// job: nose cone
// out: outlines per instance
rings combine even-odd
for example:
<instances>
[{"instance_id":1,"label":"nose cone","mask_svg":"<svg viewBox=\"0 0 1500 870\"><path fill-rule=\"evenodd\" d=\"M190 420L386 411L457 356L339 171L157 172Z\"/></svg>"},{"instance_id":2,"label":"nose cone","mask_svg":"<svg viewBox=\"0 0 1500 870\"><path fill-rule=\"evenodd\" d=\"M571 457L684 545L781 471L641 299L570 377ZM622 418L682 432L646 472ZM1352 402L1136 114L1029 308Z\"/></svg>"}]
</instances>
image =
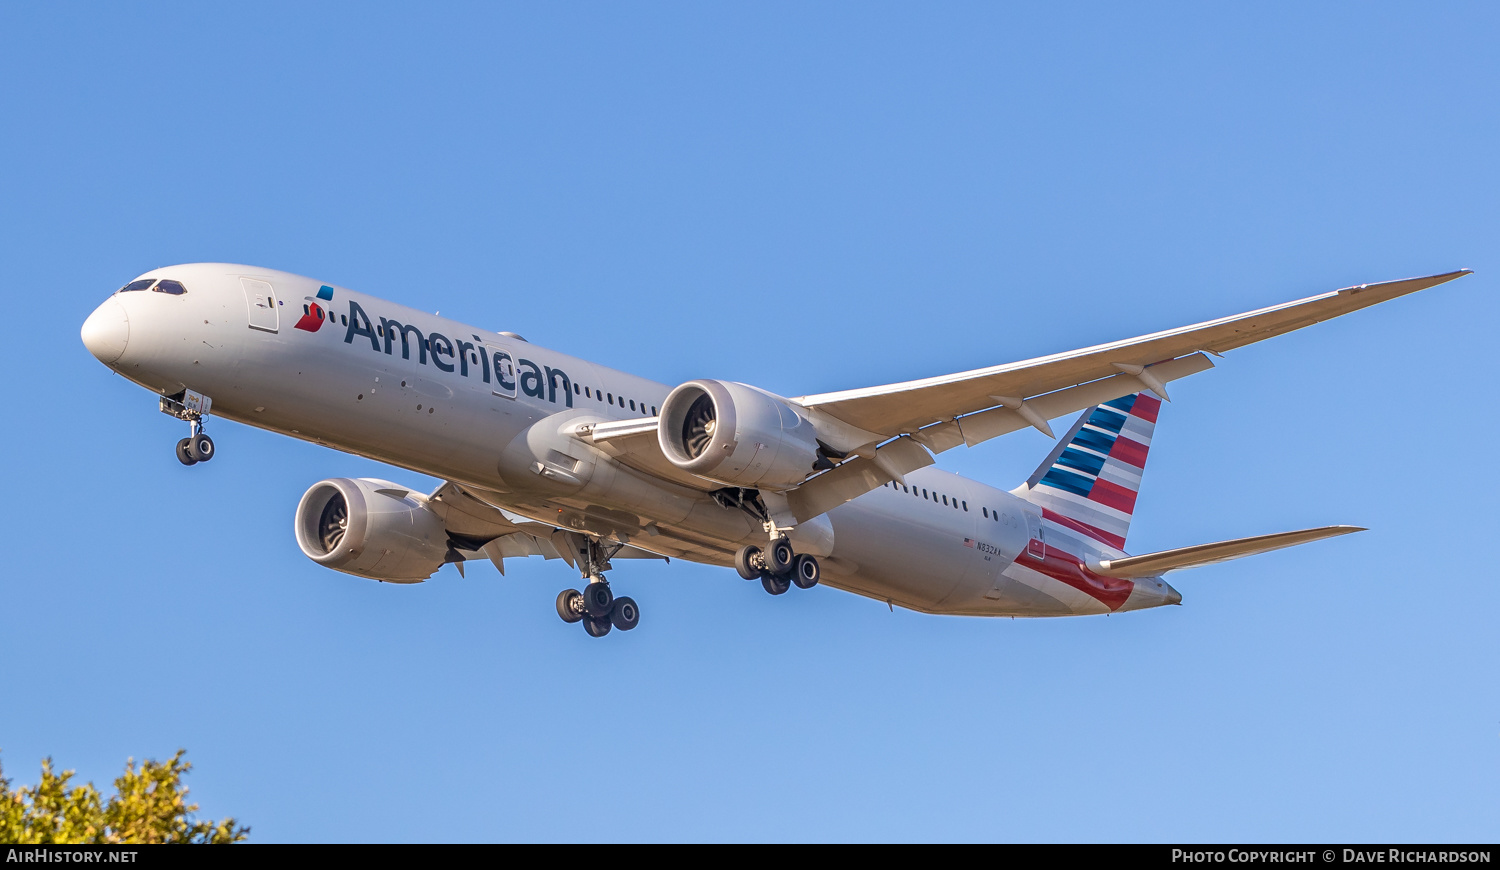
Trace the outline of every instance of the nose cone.
<instances>
[{"instance_id":1,"label":"nose cone","mask_svg":"<svg viewBox=\"0 0 1500 870\"><path fill-rule=\"evenodd\" d=\"M129 336L129 323L124 306L114 297L110 297L87 318L81 329L81 338L87 349L98 359L107 365L114 363L124 354Z\"/></svg>"}]
</instances>

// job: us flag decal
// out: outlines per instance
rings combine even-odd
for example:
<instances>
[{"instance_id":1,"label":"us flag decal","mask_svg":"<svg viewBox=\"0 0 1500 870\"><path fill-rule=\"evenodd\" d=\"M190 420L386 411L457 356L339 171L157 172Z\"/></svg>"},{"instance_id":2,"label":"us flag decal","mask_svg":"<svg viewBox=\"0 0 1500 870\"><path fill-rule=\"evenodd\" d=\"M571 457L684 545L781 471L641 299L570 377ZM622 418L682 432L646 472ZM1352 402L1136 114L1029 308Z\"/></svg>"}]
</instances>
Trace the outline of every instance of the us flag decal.
<instances>
[{"instance_id":1,"label":"us flag decal","mask_svg":"<svg viewBox=\"0 0 1500 870\"><path fill-rule=\"evenodd\" d=\"M965 547L971 548L975 548L975 542L973 539L965 537L963 540Z\"/></svg>"}]
</instances>

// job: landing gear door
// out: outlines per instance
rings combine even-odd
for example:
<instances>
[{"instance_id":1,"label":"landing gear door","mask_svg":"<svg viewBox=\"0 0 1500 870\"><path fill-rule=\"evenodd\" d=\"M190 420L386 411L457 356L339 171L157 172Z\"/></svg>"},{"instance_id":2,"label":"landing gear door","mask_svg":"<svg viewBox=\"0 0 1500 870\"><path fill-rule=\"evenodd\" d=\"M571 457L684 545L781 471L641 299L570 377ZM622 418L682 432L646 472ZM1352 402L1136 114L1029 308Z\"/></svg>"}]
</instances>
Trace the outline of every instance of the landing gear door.
<instances>
[{"instance_id":1,"label":"landing gear door","mask_svg":"<svg viewBox=\"0 0 1500 870\"><path fill-rule=\"evenodd\" d=\"M274 333L278 332L279 322L278 301L273 287L270 283L257 279L242 277L240 280L246 297L248 313L248 324L250 328Z\"/></svg>"}]
</instances>

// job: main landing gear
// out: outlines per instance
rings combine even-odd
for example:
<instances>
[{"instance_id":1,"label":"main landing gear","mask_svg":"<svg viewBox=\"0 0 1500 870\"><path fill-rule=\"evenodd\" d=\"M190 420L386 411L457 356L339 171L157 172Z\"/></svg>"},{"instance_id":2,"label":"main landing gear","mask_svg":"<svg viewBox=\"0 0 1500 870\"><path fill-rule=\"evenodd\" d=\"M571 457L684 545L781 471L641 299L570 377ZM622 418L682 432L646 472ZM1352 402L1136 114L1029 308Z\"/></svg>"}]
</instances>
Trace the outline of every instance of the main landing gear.
<instances>
[{"instance_id":1,"label":"main landing gear","mask_svg":"<svg viewBox=\"0 0 1500 870\"><path fill-rule=\"evenodd\" d=\"M820 579L820 567L815 557L805 554L796 554L786 536L779 536L772 539L765 549L751 545L743 546L735 555L735 567L741 577L747 580L760 579L764 589L772 595L782 595L794 585L803 589L809 589L817 585Z\"/></svg>"},{"instance_id":2,"label":"main landing gear","mask_svg":"<svg viewBox=\"0 0 1500 870\"><path fill-rule=\"evenodd\" d=\"M566 623L582 622L585 632L593 637L602 637L615 628L625 631L633 630L639 623L640 611L634 600L628 597L615 598L603 573L611 568L609 558L624 545L619 544L608 546L587 538L585 544L579 550L579 567L587 584L583 592L572 589L563 590L556 599L556 607L559 617Z\"/></svg>"},{"instance_id":3,"label":"main landing gear","mask_svg":"<svg viewBox=\"0 0 1500 870\"><path fill-rule=\"evenodd\" d=\"M817 585L820 579L820 566L814 556L796 553L785 533L789 529L777 525L760 493L752 489L727 487L711 493L714 500L724 508L741 510L762 524L769 537L769 544L763 548L752 545L744 546L737 551L734 562L737 572L746 580L760 579L765 590L772 595L782 595L793 585L807 590Z\"/></svg>"},{"instance_id":4,"label":"main landing gear","mask_svg":"<svg viewBox=\"0 0 1500 870\"><path fill-rule=\"evenodd\" d=\"M186 421L190 424L190 436L179 441L176 446L176 456L182 464L189 466L212 459L215 454L215 442L203 431L211 405L211 398L187 389L181 395L160 398L160 408L162 412Z\"/></svg>"}]
</instances>

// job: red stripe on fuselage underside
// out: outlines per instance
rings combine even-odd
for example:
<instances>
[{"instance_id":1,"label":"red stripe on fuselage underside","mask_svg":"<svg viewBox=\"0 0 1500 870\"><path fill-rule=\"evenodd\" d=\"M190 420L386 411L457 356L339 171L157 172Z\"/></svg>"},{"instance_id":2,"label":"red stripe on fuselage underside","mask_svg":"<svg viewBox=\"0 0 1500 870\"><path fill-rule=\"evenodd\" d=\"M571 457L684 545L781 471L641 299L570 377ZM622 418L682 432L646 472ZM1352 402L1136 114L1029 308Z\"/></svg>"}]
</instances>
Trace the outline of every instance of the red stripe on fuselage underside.
<instances>
[{"instance_id":1,"label":"red stripe on fuselage underside","mask_svg":"<svg viewBox=\"0 0 1500 870\"><path fill-rule=\"evenodd\" d=\"M1103 479L1098 479L1094 483L1088 496L1090 500L1121 511L1127 514L1132 514L1137 493Z\"/></svg>"},{"instance_id":2,"label":"red stripe on fuselage underside","mask_svg":"<svg viewBox=\"0 0 1500 870\"><path fill-rule=\"evenodd\" d=\"M1111 534L1093 526L1065 516L1044 508L1043 513L1044 518L1065 527L1085 535L1117 549L1123 549L1125 541L1123 537Z\"/></svg>"},{"instance_id":3,"label":"red stripe on fuselage underside","mask_svg":"<svg viewBox=\"0 0 1500 870\"><path fill-rule=\"evenodd\" d=\"M1045 557L1040 563L1033 558L1025 558L1024 564L1048 577L1084 592L1104 604L1112 611L1117 610L1124 604L1132 592L1134 584L1129 580L1104 577L1087 570L1076 558L1049 545L1045 549Z\"/></svg>"},{"instance_id":4,"label":"red stripe on fuselage underside","mask_svg":"<svg viewBox=\"0 0 1500 870\"><path fill-rule=\"evenodd\" d=\"M1162 400L1143 393L1137 395L1136 399L1131 408L1130 414L1153 424L1157 421Z\"/></svg>"},{"instance_id":5,"label":"red stripe on fuselage underside","mask_svg":"<svg viewBox=\"0 0 1500 870\"><path fill-rule=\"evenodd\" d=\"M1121 436L1116 438L1109 455L1110 459L1117 460L1138 469L1143 469L1145 464L1148 451L1147 446Z\"/></svg>"}]
</instances>

